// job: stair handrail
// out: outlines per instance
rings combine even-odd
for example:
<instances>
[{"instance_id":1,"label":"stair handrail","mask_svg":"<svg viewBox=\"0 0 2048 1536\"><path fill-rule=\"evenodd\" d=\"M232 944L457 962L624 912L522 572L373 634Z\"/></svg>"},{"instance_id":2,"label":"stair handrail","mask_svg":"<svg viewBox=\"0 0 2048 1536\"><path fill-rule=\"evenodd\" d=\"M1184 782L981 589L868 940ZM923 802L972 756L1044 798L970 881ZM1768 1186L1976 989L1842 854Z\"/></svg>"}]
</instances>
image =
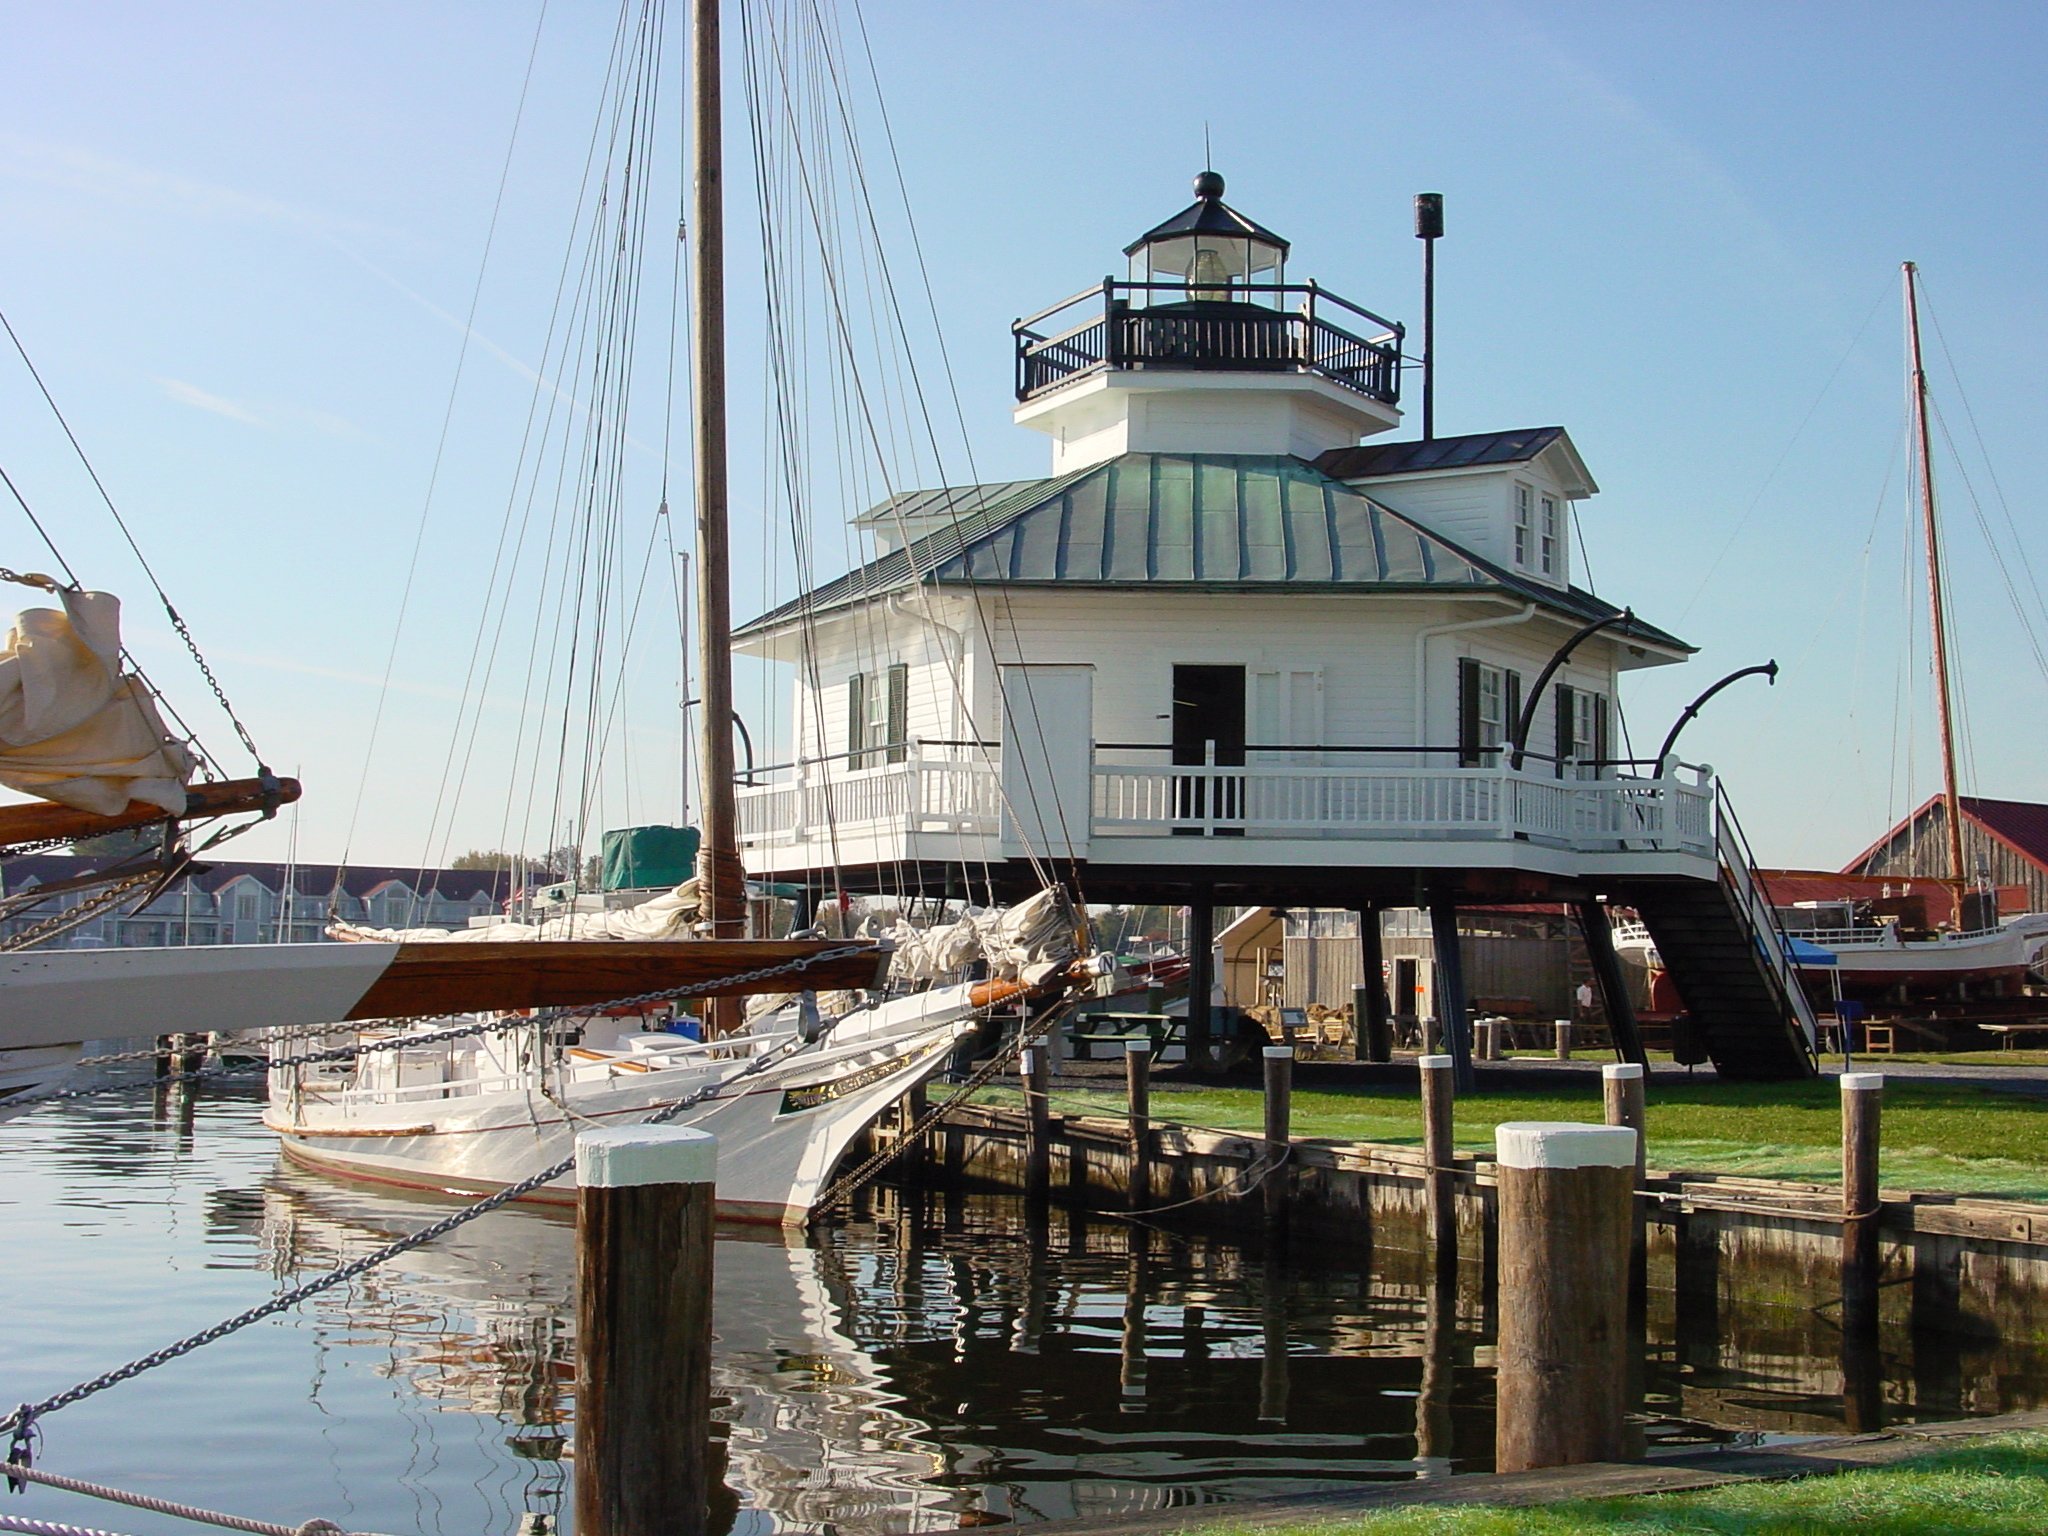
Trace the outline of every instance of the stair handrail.
<instances>
[{"instance_id":1,"label":"stair handrail","mask_svg":"<svg viewBox=\"0 0 2048 1536\"><path fill-rule=\"evenodd\" d=\"M1755 856L1725 789L1717 777L1715 791L1717 833L1724 828L1733 840L1735 857L1731 859L1720 835L1715 840L1717 861L1729 877L1738 899L1735 904L1754 948L1768 958L1765 972L1785 1009L1800 1024L1801 1044L1810 1061L1818 1065L1818 1020L1798 978L1796 963L1791 959L1790 938L1775 908L1761 892ZM1760 931L1755 909L1759 904L1769 915L1769 939Z\"/></svg>"}]
</instances>

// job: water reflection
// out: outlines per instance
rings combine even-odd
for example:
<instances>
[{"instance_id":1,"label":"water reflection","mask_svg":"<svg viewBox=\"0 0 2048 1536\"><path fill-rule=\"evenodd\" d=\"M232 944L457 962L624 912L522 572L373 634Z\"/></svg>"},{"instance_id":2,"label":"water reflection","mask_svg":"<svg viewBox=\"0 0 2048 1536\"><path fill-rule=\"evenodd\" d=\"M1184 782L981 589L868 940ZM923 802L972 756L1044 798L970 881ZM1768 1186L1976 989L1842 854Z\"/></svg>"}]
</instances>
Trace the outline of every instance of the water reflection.
<instances>
[{"instance_id":1,"label":"water reflection","mask_svg":"<svg viewBox=\"0 0 2048 1536\"><path fill-rule=\"evenodd\" d=\"M1053 1207L1034 1223L1020 1201L882 1192L854 1220L799 1241L729 1230L716 1252L718 1530L883 1532L1132 1512L1488 1469L1493 1451L1493 1254L1470 1233L1463 1262L1444 1263L1389 1226L1355 1251L1304 1241L1272 1254ZM67 1452L118 1443L124 1464L171 1467L175 1491L231 1507L263 1505L272 1484L301 1483L316 1446L336 1460L308 1497L361 1509L360 1528L511 1532L523 1515L566 1521L575 1401L574 1230L559 1215L516 1209L484 1218L233 1345L98 1399L108 1434L66 1418ZM150 1105L88 1102L0 1127L11 1170L34 1175L0 1203L21 1306L35 1305L72 1349L27 1358L23 1379L53 1386L250 1302L249 1288L318 1273L432 1220L447 1208L280 1167L243 1101ZM1844 1333L1836 1295L1734 1265L1700 1226L1654 1248L1631 1394L1651 1446L2033 1408L2048 1401L2048 1356L2037 1342L1970 1335L1957 1325L1962 1266L1933 1253L1887 1296L1876 1338ZM232 1436L245 1484L203 1489L152 1392L194 1416L268 1415ZM116 1280L141 1275L126 1307Z\"/></svg>"}]
</instances>

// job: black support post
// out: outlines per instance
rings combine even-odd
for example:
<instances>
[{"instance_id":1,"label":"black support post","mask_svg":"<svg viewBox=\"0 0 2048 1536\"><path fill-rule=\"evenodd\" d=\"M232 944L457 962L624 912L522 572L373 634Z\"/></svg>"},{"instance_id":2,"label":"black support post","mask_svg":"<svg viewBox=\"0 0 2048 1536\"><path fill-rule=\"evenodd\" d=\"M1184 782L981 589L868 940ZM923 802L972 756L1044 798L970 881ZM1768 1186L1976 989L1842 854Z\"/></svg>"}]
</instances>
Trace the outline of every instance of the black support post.
<instances>
[{"instance_id":1,"label":"black support post","mask_svg":"<svg viewBox=\"0 0 2048 1536\"><path fill-rule=\"evenodd\" d=\"M1454 1059L1457 1091L1462 1094L1473 1092L1476 1086L1455 901L1446 895L1432 894L1429 907L1436 969L1435 1002L1443 1051Z\"/></svg>"},{"instance_id":2,"label":"black support post","mask_svg":"<svg viewBox=\"0 0 2048 1536\"><path fill-rule=\"evenodd\" d=\"M1375 904L1362 903L1358 911L1360 941L1361 982L1354 994L1354 1060L1383 1062L1390 1059L1391 1028L1388 1012L1380 912Z\"/></svg>"},{"instance_id":3,"label":"black support post","mask_svg":"<svg viewBox=\"0 0 2048 1536\"><path fill-rule=\"evenodd\" d=\"M1214 924L1213 894L1205 888L1195 892L1189 906L1188 933L1189 960L1186 1041L1187 1060L1198 1070L1208 1070L1213 1062L1211 1000L1214 979L1213 966Z\"/></svg>"},{"instance_id":4,"label":"black support post","mask_svg":"<svg viewBox=\"0 0 2048 1536\"><path fill-rule=\"evenodd\" d=\"M1574 902L1574 908L1616 1049L1622 1060L1647 1067L1647 1059L1612 939L1612 931L1603 905L1596 901Z\"/></svg>"}]
</instances>

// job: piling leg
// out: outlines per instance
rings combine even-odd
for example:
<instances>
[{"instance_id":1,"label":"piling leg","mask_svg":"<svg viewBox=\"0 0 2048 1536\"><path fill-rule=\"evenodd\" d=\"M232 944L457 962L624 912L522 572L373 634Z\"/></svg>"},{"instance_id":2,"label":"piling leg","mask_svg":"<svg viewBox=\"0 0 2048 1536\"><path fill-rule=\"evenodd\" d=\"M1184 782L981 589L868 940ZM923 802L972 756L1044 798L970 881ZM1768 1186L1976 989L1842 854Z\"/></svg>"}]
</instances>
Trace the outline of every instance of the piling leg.
<instances>
[{"instance_id":1,"label":"piling leg","mask_svg":"<svg viewBox=\"0 0 2048 1536\"><path fill-rule=\"evenodd\" d=\"M1418 1058L1421 1092L1428 1217L1432 1248L1441 1263L1448 1254L1454 1262L1457 1246L1453 1120L1456 1073L1454 1059L1447 1055L1426 1055Z\"/></svg>"},{"instance_id":2,"label":"piling leg","mask_svg":"<svg viewBox=\"0 0 2048 1536\"><path fill-rule=\"evenodd\" d=\"M1554 1054L1556 1059L1567 1062L1572 1059L1573 1045L1573 1022L1569 1019L1556 1019L1554 1023Z\"/></svg>"},{"instance_id":3,"label":"piling leg","mask_svg":"<svg viewBox=\"0 0 2048 1536\"><path fill-rule=\"evenodd\" d=\"M1636 1133L1634 1185L1637 1194L1632 1201L1630 1246L1630 1298L1632 1314L1641 1309L1646 1275L1646 1214L1641 1197L1646 1175L1645 1068L1633 1062L1603 1064L1602 1070L1604 1117L1607 1125L1627 1127Z\"/></svg>"},{"instance_id":4,"label":"piling leg","mask_svg":"<svg viewBox=\"0 0 2048 1536\"><path fill-rule=\"evenodd\" d=\"M1364 903L1358 911L1360 940L1361 984L1354 988L1354 1059L1375 1062L1389 1062L1392 1054L1392 1035L1384 976L1385 965L1380 914L1376 906Z\"/></svg>"},{"instance_id":5,"label":"piling leg","mask_svg":"<svg viewBox=\"0 0 2048 1536\"><path fill-rule=\"evenodd\" d=\"M1264 1221L1268 1239L1281 1240L1286 1236L1288 1191L1292 1173L1286 1161L1291 1142L1291 1074L1294 1056L1291 1046L1270 1046L1263 1049L1264 1085L1264 1160L1267 1168L1262 1178Z\"/></svg>"},{"instance_id":6,"label":"piling leg","mask_svg":"<svg viewBox=\"0 0 2048 1536\"><path fill-rule=\"evenodd\" d=\"M1475 1058L1482 1063L1499 1060L1497 1021L1491 1017L1478 1019L1474 1022Z\"/></svg>"},{"instance_id":7,"label":"piling leg","mask_svg":"<svg viewBox=\"0 0 2048 1536\"><path fill-rule=\"evenodd\" d=\"M1604 906L1600 902L1588 901L1573 904L1616 1052L1622 1060L1646 1066L1648 1061L1624 975L1613 945L1612 929Z\"/></svg>"},{"instance_id":8,"label":"piling leg","mask_svg":"<svg viewBox=\"0 0 2048 1536\"><path fill-rule=\"evenodd\" d=\"M1045 1201L1049 1186L1050 1146L1049 1068L1046 1047L1038 1045L1025 1048L1020 1057L1021 1084L1026 1100L1027 1123L1025 1183L1027 1198L1035 1202Z\"/></svg>"},{"instance_id":9,"label":"piling leg","mask_svg":"<svg viewBox=\"0 0 2048 1536\"><path fill-rule=\"evenodd\" d=\"M1288 1335L1286 1308L1286 1267L1270 1258L1263 1267L1262 1342L1258 1417L1263 1424L1285 1424L1289 1408Z\"/></svg>"},{"instance_id":10,"label":"piling leg","mask_svg":"<svg viewBox=\"0 0 2048 1536\"><path fill-rule=\"evenodd\" d=\"M899 1177L907 1184L921 1184L925 1168L926 1147L923 1139L909 1139L911 1130L924 1115L928 1107L928 1086L921 1082L899 1102L899 1134L907 1140L898 1161Z\"/></svg>"},{"instance_id":11,"label":"piling leg","mask_svg":"<svg viewBox=\"0 0 2048 1536\"><path fill-rule=\"evenodd\" d=\"M1475 1085L1471 1060L1471 1042L1455 901L1440 895L1431 899L1430 910L1436 970L1436 1014L1439 1021L1440 1047L1455 1063L1456 1085L1459 1092L1471 1092Z\"/></svg>"},{"instance_id":12,"label":"piling leg","mask_svg":"<svg viewBox=\"0 0 2048 1536\"><path fill-rule=\"evenodd\" d=\"M1196 1071L1212 1070L1215 1060L1212 1042L1212 1016L1214 916L1210 892L1203 890L1197 892L1189 908L1188 933L1189 964L1185 1042L1188 1062Z\"/></svg>"},{"instance_id":13,"label":"piling leg","mask_svg":"<svg viewBox=\"0 0 2048 1536\"><path fill-rule=\"evenodd\" d=\"M1441 1273L1426 1295L1420 1383L1415 1405L1415 1458L1417 1479L1447 1476L1452 1472L1452 1432L1451 1399L1455 1334L1456 1290L1454 1272L1448 1285Z\"/></svg>"},{"instance_id":14,"label":"piling leg","mask_svg":"<svg viewBox=\"0 0 2048 1536\"><path fill-rule=\"evenodd\" d=\"M1841 1260L1844 1331L1868 1337L1877 1331L1879 1260L1879 1145L1883 1075L1879 1073L1843 1073L1840 1078L1843 1134L1843 1207Z\"/></svg>"},{"instance_id":15,"label":"piling leg","mask_svg":"<svg viewBox=\"0 0 2048 1536\"><path fill-rule=\"evenodd\" d=\"M1150 1204L1152 1138L1149 1113L1149 1075L1151 1052L1149 1041L1126 1041L1126 1072L1130 1139L1128 1192L1130 1209L1141 1210Z\"/></svg>"},{"instance_id":16,"label":"piling leg","mask_svg":"<svg viewBox=\"0 0 2048 1536\"><path fill-rule=\"evenodd\" d=\"M575 1438L575 1515L582 1536L704 1536L709 1524L710 1374L716 1139L707 1133L673 1126L631 1126L583 1131L576 1138L579 1350Z\"/></svg>"},{"instance_id":17,"label":"piling leg","mask_svg":"<svg viewBox=\"0 0 2048 1536\"><path fill-rule=\"evenodd\" d=\"M1127 1288L1120 1339L1119 1364L1119 1410L1124 1413L1142 1413L1146 1406L1147 1370L1147 1309L1150 1298L1146 1251L1141 1240L1135 1239L1127 1259Z\"/></svg>"},{"instance_id":18,"label":"piling leg","mask_svg":"<svg viewBox=\"0 0 2048 1536\"><path fill-rule=\"evenodd\" d=\"M1506 1122L1496 1129L1501 1232L1500 1328L1497 1355L1496 1469L1505 1472L1617 1458L1623 1454L1627 1343L1626 1266L1637 1137L1627 1128L1536 1122Z\"/></svg>"}]
</instances>

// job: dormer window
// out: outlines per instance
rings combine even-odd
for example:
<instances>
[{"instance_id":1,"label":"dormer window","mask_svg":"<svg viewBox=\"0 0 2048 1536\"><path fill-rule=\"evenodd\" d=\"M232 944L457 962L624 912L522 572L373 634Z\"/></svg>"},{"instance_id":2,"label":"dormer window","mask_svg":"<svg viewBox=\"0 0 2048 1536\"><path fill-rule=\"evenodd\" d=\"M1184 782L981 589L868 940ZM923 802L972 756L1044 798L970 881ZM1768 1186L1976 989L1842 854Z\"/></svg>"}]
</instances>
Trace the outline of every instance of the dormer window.
<instances>
[{"instance_id":1,"label":"dormer window","mask_svg":"<svg viewBox=\"0 0 2048 1536\"><path fill-rule=\"evenodd\" d=\"M1523 569L1529 568L1533 528L1533 512L1534 494L1532 486L1518 482L1514 486L1513 556L1515 567Z\"/></svg>"},{"instance_id":2,"label":"dormer window","mask_svg":"<svg viewBox=\"0 0 2048 1536\"><path fill-rule=\"evenodd\" d=\"M1540 557L1540 572L1546 576L1559 576L1561 569L1561 523L1560 504L1556 496L1546 495L1541 498Z\"/></svg>"}]
</instances>

